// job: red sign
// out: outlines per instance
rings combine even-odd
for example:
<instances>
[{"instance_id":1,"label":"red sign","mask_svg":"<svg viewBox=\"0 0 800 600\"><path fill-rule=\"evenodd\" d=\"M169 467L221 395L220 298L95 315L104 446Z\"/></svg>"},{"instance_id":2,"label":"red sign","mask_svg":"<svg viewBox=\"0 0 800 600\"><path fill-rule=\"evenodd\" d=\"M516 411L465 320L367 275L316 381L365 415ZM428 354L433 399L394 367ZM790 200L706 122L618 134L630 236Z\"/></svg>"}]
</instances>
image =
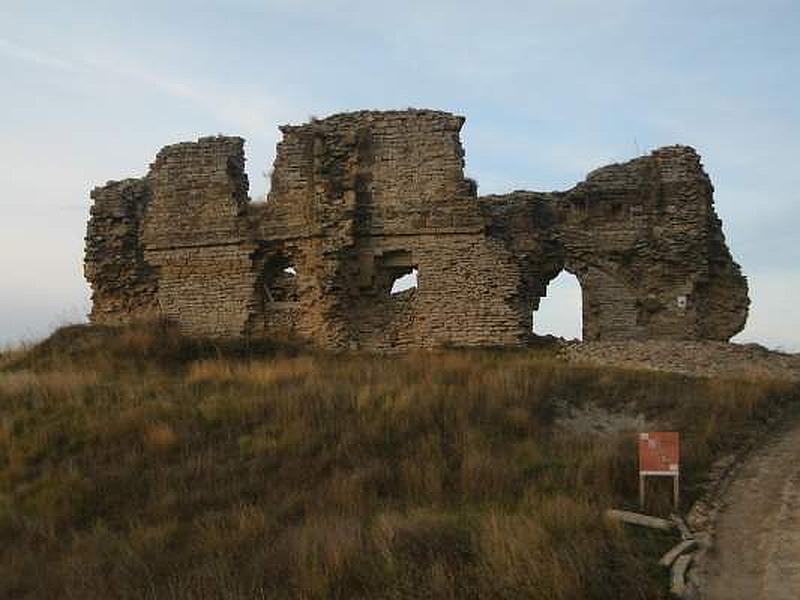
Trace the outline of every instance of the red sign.
<instances>
[{"instance_id":1,"label":"red sign","mask_svg":"<svg viewBox=\"0 0 800 600\"><path fill-rule=\"evenodd\" d=\"M639 470L642 475L677 475L679 471L680 453L678 432L651 432L639 434Z\"/></svg>"}]
</instances>

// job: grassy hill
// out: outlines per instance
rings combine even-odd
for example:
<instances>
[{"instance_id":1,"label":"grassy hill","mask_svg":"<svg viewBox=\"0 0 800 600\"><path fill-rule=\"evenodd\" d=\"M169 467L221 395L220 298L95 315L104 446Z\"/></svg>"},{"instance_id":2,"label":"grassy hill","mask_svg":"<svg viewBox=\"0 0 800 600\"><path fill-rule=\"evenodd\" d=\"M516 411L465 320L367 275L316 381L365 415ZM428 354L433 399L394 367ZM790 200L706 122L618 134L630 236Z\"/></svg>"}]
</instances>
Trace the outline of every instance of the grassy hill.
<instances>
[{"instance_id":1,"label":"grassy hill","mask_svg":"<svg viewBox=\"0 0 800 600\"><path fill-rule=\"evenodd\" d=\"M40 345L0 355L0 598L656 598L664 595L664 577L652 560L672 540L626 530L601 518L605 508L632 505L636 500L635 439L631 432L596 434L573 432L561 418L564 405L643 415L651 426L676 428L683 433L686 503L692 499L710 462L746 432L800 397L800 385L774 381L711 379L565 364L548 348L525 351L448 351L387 357L318 354L279 344L223 345L185 340L163 325L119 329L77 326L60 330Z\"/></svg>"}]
</instances>

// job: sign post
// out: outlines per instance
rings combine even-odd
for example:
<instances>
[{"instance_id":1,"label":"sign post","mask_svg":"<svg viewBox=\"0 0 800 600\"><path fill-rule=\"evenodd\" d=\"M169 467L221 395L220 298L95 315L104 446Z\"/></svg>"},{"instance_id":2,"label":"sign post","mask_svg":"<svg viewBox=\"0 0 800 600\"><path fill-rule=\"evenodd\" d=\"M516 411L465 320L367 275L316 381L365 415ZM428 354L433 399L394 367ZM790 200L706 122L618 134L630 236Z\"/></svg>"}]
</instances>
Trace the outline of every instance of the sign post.
<instances>
[{"instance_id":1,"label":"sign post","mask_svg":"<svg viewBox=\"0 0 800 600\"><path fill-rule=\"evenodd\" d=\"M679 505L679 493L680 455L679 436L678 432L650 432L639 434L639 497L640 505L643 509L645 505L645 482L647 476L667 476L673 478L673 500L674 508L677 512Z\"/></svg>"}]
</instances>

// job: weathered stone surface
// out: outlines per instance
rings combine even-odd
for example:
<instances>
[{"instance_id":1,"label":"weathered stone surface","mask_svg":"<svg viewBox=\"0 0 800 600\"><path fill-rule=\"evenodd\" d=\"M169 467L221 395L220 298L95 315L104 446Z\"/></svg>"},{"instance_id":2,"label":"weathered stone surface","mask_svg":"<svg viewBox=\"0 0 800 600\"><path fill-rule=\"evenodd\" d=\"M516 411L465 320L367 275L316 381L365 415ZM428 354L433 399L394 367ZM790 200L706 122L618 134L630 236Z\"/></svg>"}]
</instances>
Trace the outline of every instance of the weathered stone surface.
<instances>
[{"instance_id":1,"label":"weathered stone surface","mask_svg":"<svg viewBox=\"0 0 800 600\"><path fill-rule=\"evenodd\" d=\"M144 215L151 197L150 186L147 179L130 179L122 181L110 182L92 191L93 204L86 237L85 276L93 286L93 304L91 318L94 322L107 323L136 319L144 319L158 314L157 296L158 278L156 270L144 260L144 249L141 242Z\"/></svg>"},{"instance_id":2,"label":"weathered stone surface","mask_svg":"<svg viewBox=\"0 0 800 600\"><path fill-rule=\"evenodd\" d=\"M690 376L735 378L742 379L778 379L800 381L800 356L771 351L754 344L733 344L711 341L693 341L660 339L641 341L601 341L584 343L566 342L561 350L562 356L571 362L589 364L597 366L614 366L624 368L654 370L685 374Z\"/></svg>"},{"instance_id":3,"label":"weathered stone surface","mask_svg":"<svg viewBox=\"0 0 800 600\"><path fill-rule=\"evenodd\" d=\"M177 321L187 334L218 337L291 336L307 339L322 347L378 350L449 345L510 346L526 344L531 335L531 316L550 281L564 268L578 276L584 295L584 337L588 340L642 339L725 340L743 328L748 306L746 281L729 253L713 205L711 184L692 148L677 146L660 149L647 156L592 172L585 182L564 193L516 192L501 196L477 197L475 182L463 176L464 154L458 135L464 118L433 110L344 113L298 126L283 126L267 202L248 202L242 138L216 137L164 147L143 179L112 182L92 192L94 203L87 232L86 275L94 291L93 321L123 322L158 314ZM392 295L393 280L414 270L418 273L418 288Z\"/></svg>"}]
</instances>

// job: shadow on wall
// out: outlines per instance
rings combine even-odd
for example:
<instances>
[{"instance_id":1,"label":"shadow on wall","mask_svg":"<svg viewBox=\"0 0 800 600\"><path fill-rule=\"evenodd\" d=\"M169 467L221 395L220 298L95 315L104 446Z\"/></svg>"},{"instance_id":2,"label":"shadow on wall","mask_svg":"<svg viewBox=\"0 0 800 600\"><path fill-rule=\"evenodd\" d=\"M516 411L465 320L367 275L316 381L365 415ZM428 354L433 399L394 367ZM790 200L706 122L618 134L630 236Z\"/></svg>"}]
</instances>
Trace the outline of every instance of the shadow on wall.
<instances>
[{"instance_id":1,"label":"shadow on wall","mask_svg":"<svg viewBox=\"0 0 800 600\"><path fill-rule=\"evenodd\" d=\"M548 284L545 297L541 299L539 309L533 312L532 319L533 332L538 335L551 335L569 339L582 339L582 291L577 277L563 269L560 274Z\"/></svg>"}]
</instances>

